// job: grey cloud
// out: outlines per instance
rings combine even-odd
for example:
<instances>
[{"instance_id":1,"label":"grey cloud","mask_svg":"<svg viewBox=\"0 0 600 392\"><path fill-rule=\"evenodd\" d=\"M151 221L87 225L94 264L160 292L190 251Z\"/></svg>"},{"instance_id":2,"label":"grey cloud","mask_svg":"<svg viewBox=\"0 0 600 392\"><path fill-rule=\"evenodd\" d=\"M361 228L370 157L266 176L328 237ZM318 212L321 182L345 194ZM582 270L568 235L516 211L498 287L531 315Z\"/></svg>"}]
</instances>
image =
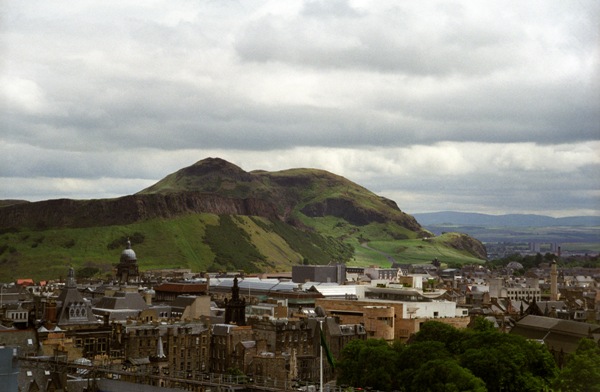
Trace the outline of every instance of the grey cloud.
<instances>
[{"instance_id":1,"label":"grey cloud","mask_svg":"<svg viewBox=\"0 0 600 392\"><path fill-rule=\"evenodd\" d=\"M248 25L237 37L236 49L241 58L247 61L266 62L272 61L299 65L308 67L341 69L356 68L364 71L397 72L416 75L486 74L524 60L523 55L514 49L522 42L522 35L505 27L494 30L483 22L445 19L439 24L422 16L415 15L414 10L407 7L394 6L387 9L364 14L357 18L334 20L322 20L295 18L283 20L274 15L268 15ZM515 22L512 28L523 30ZM418 23L411 19L417 16Z\"/></svg>"},{"instance_id":2,"label":"grey cloud","mask_svg":"<svg viewBox=\"0 0 600 392\"><path fill-rule=\"evenodd\" d=\"M322 17L326 18L333 17L348 17L352 18L360 16L361 12L351 6L347 0L306 0L304 2L301 14L305 16L314 17Z\"/></svg>"},{"instance_id":3,"label":"grey cloud","mask_svg":"<svg viewBox=\"0 0 600 392\"><path fill-rule=\"evenodd\" d=\"M411 208L412 212L429 211L437 211L446 209L457 210L484 210L490 213L508 213L516 211L552 214L562 208L578 211L597 211L600 206L597 198L590 197L589 192L598 189L599 183L579 173L565 183L559 178L542 173L517 172L512 173L500 173L483 177L475 175L460 177L446 177L436 176L420 179L411 178L404 180L391 181L387 184L367 182L367 186L379 193L394 198L402 209ZM402 194L411 194L420 195L420 199L415 200L403 198Z\"/></svg>"},{"instance_id":4,"label":"grey cloud","mask_svg":"<svg viewBox=\"0 0 600 392\"><path fill-rule=\"evenodd\" d=\"M482 142L481 154L497 154L488 143L534 142L535 146L600 139L597 20L600 3L592 1L492 2L420 3L375 2L363 7L359 2L312 0L301 4L256 2L224 3L160 2L150 6L95 2L75 5L64 3L10 3L0 31L1 82L14 82L11 89L0 89L0 188L6 196L43 194L56 195L60 192L41 183L50 179L75 179L76 185L63 191L71 195L91 194L95 182L103 195L131 191L126 180L152 181L210 154L253 162L267 154L269 164L277 157L278 166L254 168L273 170L296 166L313 166L336 172L361 162L352 179L378 192L418 195L432 202L524 208L558 208L559 203L597 210L598 164L580 165L563 157L569 175L557 180L558 167L519 162L520 155L540 153L523 145L492 163L497 172L477 167L477 156L460 156L462 149L437 148L438 142ZM421 156L424 146L436 148L425 157ZM289 156L302 149L293 166ZM416 148L410 154L393 148ZM445 154L445 159L435 160L436 153ZM28 179L42 177L40 184Z\"/></svg>"}]
</instances>

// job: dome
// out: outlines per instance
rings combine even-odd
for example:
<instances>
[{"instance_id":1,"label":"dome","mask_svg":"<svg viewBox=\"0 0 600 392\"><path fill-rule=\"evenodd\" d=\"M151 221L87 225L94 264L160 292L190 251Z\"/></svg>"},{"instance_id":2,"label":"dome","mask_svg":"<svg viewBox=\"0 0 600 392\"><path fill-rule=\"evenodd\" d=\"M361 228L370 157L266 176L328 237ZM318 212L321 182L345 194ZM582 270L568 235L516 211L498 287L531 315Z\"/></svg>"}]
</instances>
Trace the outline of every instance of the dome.
<instances>
[{"instance_id":1,"label":"dome","mask_svg":"<svg viewBox=\"0 0 600 392\"><path fill-rule=\"evenodd\" d=\"M131 248L131 243L128 239L126 249L123 250L121 254L121 261L135 261L137 260L135 252Z\"/></svg>"},{"instance_id":2,"label":"dome","mask_svg":"<svg viewBox=\"0 0 600 392\"><path fill-rule=\"evenodd\" d=\"M523 265L522 264L518 262L513 261L507 264L507 268L514 270L517 270L524 269Z\"/></svg>"}]
</instances>

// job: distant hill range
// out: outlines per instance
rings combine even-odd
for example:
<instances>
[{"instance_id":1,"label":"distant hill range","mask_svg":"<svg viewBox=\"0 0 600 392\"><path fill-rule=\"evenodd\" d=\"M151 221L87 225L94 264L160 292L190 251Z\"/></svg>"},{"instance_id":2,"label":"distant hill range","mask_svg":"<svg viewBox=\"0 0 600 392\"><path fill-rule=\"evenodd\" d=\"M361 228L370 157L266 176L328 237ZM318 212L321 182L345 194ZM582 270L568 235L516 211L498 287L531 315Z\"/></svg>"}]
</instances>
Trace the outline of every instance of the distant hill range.
<instances>
[{"instance_id":1,"label":"distant hill range","mask_svg":"<svg viewBox=\"0 0 600 392\"><path fill-rule=\"evenodd\" d=\"M600 226L600 216L577 216L556 218L547 216L530 214L518 214L492 215L477 213L470 213L447 211L442 212L426 213L417 213L412 215L424 226L439 225L482 226L493 227L542 227L565 226L587 226L591 227Z\"/></svg>"},{"instance_id":2,"label":"distant hill range","mask_svg":"<svg viewBox=\"0 0 600 392\"><path fill-rule=\"evenodd\" d=\"M74 265L89 272L110 273L127 238L131 238L142 269L163 268L189 268L196 271L238 270L248 272L289 271L294 264L325 264L333 262L353 263L362 265L385 264L393 260L401 262L430 262L433 258L461 262L475 262L485 258L485 248L481 242L464 234L448 234L437 237L420 225L414 217L400 210L395 202L375 194L361 186L333 173L315 169L293 169L274 172L260 171L247 172L235 165L219 158L208 158L170 174L155 184L135 194L112 199L84 200L63 199L29 202L20 200L0 201L0 280L10 274L54 277L66 273L68 266Z\"/></svg>"}]
</instances>

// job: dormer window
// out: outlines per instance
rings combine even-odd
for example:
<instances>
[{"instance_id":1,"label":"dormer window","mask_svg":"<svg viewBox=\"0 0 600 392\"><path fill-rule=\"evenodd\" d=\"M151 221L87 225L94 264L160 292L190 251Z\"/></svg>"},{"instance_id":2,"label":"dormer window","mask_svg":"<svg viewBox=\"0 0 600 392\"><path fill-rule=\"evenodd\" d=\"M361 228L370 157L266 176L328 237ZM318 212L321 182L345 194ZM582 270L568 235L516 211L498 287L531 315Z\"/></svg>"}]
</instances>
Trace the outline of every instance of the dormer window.
<instances>
[{"instance_id":1,"label":"dormer window","mask_svg":"<svg viewBox=\"0 0 600 392\"><path fill-rule=\"evenodd\" d=\"M82 321L87 319L87 310L85 306L85 304L81 303L79 304L73 304L69 309L69 319L74 320L82 320Z\"/></svg>"}]
</instances>

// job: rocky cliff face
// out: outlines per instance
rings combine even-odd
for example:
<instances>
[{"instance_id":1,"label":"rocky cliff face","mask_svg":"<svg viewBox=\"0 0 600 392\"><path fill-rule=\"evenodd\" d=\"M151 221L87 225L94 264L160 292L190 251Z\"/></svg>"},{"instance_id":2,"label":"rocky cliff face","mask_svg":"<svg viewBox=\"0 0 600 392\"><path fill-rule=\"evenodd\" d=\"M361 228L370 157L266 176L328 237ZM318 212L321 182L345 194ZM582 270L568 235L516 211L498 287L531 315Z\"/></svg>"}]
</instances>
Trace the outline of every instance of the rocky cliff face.
<instances>
[{"instance_id":1,"label":"rocky cliff face","mask_svg":"<svg viewBox=\"0 0 600 392\"><path fill-rule=\"evenodd\" d=\"M260 216L272 219L279 219L274 205L266 201L252 198L240 199L224 197L217 195L198 192L180 192L171 194L153 194L127 196L114 199L92 200L78 200L62 199L43 201L25 204L16 204L0 208L0 228L19 227L39 228L58 227L88 227L127 224L142 220L156 218L167 218L186 213L205 213L251 215Z\"/></svg>"},{"instance_id":2,"label":"rocky cliff face","mask_svg":"<svg viewBox=\"0 0 600 392\"><path fill-rule=\"evenodd\" d=\"M395 214L398 216L391 216L380 211L372 209L367 209L356 205L352 200L341 198L329 198L319 202L309 204L303 207L301 212L307 216L312 217L334 216L345 220L354 225L363 226L373 222L382 223L391 220L408 229L418 232L422 230L421 226L418 223L412 216L405 214ZM394 210L400 213L398 208L392 201Z\"/></svg>"},{"instance_id":3,"label":"rocky cliff face","mask_svg":"<svg viewBox=\"0 0 600 392\"><path fill-rule=\"evenodd\" d=\"M455 249L459 250L466 251L481 259L485 259L487 256L487 252L485 247L482 242L466 234L458 233L454 233L453 237L449 242L448 240L448 245Z\"/></svg>"}]
</instances>

